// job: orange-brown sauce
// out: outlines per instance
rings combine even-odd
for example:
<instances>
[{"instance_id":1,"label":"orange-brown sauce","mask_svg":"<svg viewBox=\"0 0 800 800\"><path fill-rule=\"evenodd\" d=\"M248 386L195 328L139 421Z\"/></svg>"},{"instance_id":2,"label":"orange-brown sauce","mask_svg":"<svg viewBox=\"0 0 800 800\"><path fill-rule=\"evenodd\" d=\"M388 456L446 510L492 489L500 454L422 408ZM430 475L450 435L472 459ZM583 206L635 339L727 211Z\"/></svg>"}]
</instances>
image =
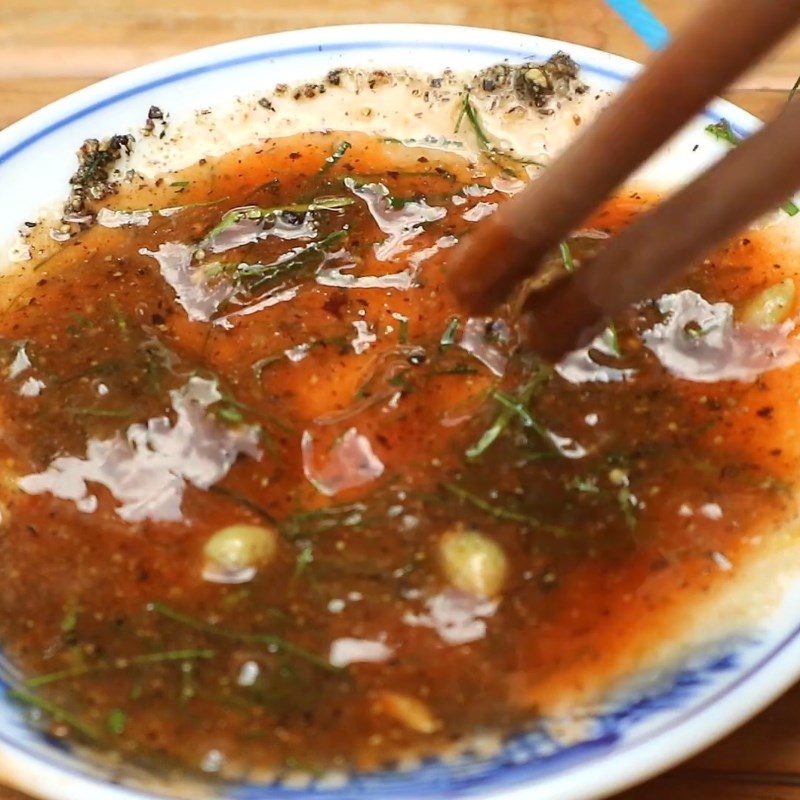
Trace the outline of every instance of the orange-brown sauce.
<instances>
[{"instance_id":1,"label":"orange-brown sauce","mask_svg":"<svg viewBox=\"0 0 800 800\"><path fill-rule=\"evenodd\" d=\"M512 318L469 324L484 362L462 346L468 324L441 280L447 245L481 223L462 218L476 204L504 202L490 180L508 180L490 163L471 166L458 156L350 134L331 133L276 140L120 193L115 209L185 208L139 226L91 227L4 284L0 331L4 378L0 383L5 506L0 544L0 640L6 654L29 677L67 671L51 681L23 686L23 701L56 704L45 717L53 734L87 740L148 766L240 772L255 768L376 767L406 752L431 753L486 729L504 735L536 723L537 709L559 696L579 695L632 665L659 639L673 635L677 619L752 549L751 538L782 521L789 506L798 448L793 393L799 376L790 368L749 381L697 383L672 377L642 342L642 334L660 318L649 303L616 322L619 353L596 356L609 367L636 371L625 381L570 383L515 346ZM46 472L58 457L86 458L88 443L128 435L130 427L163 415L176 423L171 391L180 391L193 377L216 383L223 396L205 410L220 432L256 426L260 457L243 454L209 490L182 481L181 519L120 518L120 499L92 480L86 485L98 508L16 488L17 477ZM458 522L478 529L502 546L509 568L501 593L471 621L484 631L457 645L429 626L427 601L448 592L437 547L442 533ZM206 289L234 279L240 264L272 265L290 250L327 239L333 244L303 252L295 264L252 290L253 278L204 320L191 320L151 254L164 243L191 245L190 271ZM791 272L775 262L767 240L752 235L697 266L683 284L711 301L738 304ZM246 582L228 585L203 579L203 544L221 526L265 522L280 531L277 556ZM206 237L228 210L244 206L274 207L344 196L349 206L280 217L291 228L314 222L313 239L270 236L214 255ZM442 218L411 224L412 235L385 261L374 250L393 234L381 230L357 190L374 181L389 188L388 214L425 205L446 210ZM412 289L320 285L321 269L363 277L398 273L427 248ZM345 637L385 644L386 660L329 668L331 643ZM610 201L585 228L612 233L653 200L633 194ZM387 710L387 691L410 697L425 707L429 724L414 725ZM252 314L237 314L267 293L286 298ZM570 246L577 260L603 240L576 238ZM341 444L358 435L360 456L344 458ZM9 376L22 344L31 366ZM31 376L43 384L35 397L19 394ZM345 139L351 145L335 162L325 162ZM499 359L508 361L500 376L484 365ZM472 185L487 187L484 197L461 189ZM506 414L495 439L485 435Z\"/></svg>"}]
</instances>

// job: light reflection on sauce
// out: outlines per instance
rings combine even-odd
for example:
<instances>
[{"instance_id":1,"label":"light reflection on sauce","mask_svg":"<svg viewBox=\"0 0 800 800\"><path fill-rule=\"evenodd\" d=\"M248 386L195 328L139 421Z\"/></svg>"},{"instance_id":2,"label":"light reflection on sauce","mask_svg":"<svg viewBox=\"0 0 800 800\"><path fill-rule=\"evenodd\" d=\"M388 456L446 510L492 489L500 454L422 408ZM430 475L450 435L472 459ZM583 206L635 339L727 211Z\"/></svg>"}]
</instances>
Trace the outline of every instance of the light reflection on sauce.
<instances>
[{"instance_id":1,"label":"light reflection on sauce","mask_svg":"<svg viewBox=\"0 0 800 800\"><path fill-rule=\"evenodd\" d=\"M97 498L88 491L87 482L97 483L106 487L121 505L115 511L125 521L135 521L147 519L168 521L183 519L181 504L186 482L200 489L207 489L224 477L241 452L255 459L260 457L257 431L249 427L232 430L207 417L206 408L222 399L215 382L193 377L184 388L170 393L172 407L176 416L174 424L166 417L156 417L143 424L131 425L124 434L107 440L89 439L85 457L61 456L55 459L45 472L20 477L19 488L30 494L50 493L55 497L74 501L79 510L91 513L97 509Z\"/></svg>"},{"instance_id":2,"label":"light reflection on sauce","mask_svg":"<svg viewBox=\"0 0 800 800\"><path fill-rule=\"evenodd\" d=\"M793 321L771 328L764 329L734 324L734 308L728 303L709 303L695 291L684 290L677 293L664 295L657 300L657 306L666 319L655 324L641 336L645 344L657 357L664 367L677 377L694 382L707 383L729 380L752 381L767 371L791 366L800 359L800 346L788 336L795 326Z\"/></svg>"}]
</instances>

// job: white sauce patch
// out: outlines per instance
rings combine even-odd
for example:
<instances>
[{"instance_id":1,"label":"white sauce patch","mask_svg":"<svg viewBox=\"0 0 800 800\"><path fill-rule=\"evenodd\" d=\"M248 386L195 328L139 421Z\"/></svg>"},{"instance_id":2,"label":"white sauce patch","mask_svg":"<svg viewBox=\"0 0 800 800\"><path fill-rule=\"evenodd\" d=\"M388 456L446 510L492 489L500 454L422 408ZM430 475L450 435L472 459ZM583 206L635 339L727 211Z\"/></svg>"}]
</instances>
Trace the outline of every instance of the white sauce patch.
<instances>
[{"instance_id":1,"label":"white sauce patch","mask_svg":"<svg viewBox=\"0 0 800 800\"><path fill-rule=\"evenodd\" d=\"M15 357L8 369L8 376L12 379L16 378L32 366L31 362L27 354L25 345L23 344L18 347Z\"/></svg>"},{"instance_id":2,"label":"white sauce patch","mask_svg":"<svg viewBox=\"0 0 800 800\"><path fill-rule=\"evenodd\" d=\"M380 477L384 471L384 465L372 449L369 439L354 428L349 428L327 452L324 464L320 467L315 464L314 441L312 433L307 430L302 433L301 447L304 473L307 479L324 495L331 496L350 488L361 486Z\"/></svg>"},{"instance_id":3,"label":"white sauce patch","mask_svg":"<svg viewBox=\"0 0 800 800\"><path fill-rule=\"evenodd\" d=\"M291 301L297 294L300 287L292 287L287 290L280 286L271 290L252 303L237 311L215 320L214 324L227 329L233 328L233 323L230 321L240 317L247 316L258 312L281 303Z\"/></svg>"},{"instance_id":4,"label":"white sauce patch","mask_svg":"<svg viewBox=\"0 0 800 800\"><path fill-rule=\"evenodd\" d=\"M497 191L509 195L513 195L522 190L527 185L524 181L506 176L498 176L491 179L492 187Z\"/></svg>"},{"instance_id":5,"label":"white sauce patch","mask_svg":"<svg viewBox=\"0 0 800 800\"><path fill-rule=\"evenodd\" d=\"M293 363L298 363L306 357L311 347L310 343L303 343L284 351L284 354L289 361Z\"/></svg>"},{"instance_id":6,"label":"white sauce patch","mask_svg":"<svg viewBox=\"0 0 800 800\"><path fill-rule=\"evenodd\" d=\"M726 380L751 381L766 371L790 366L800 360L800 349L795 341L787 338L796 323L789 321L773 328L758 328L734 324L734 306L723 302L711 304L695 291L684 290L677 293L663 295L658 301L658 308L666 317L665 321L658 323L642 335L643 342L656 356L664 367L676 377L695 382L706 383Z\"/></svg>"},{"instance_id":7,"label":"white sauce patch","mask_svg":"<svg viewBox=\"0 0 800 800\"><path fill-rule=\"evenodd\" d=\"M468 185L463 188L463 192L466 196L479 197L484 197L494 193L495 189L493 188L481 186L474 184L472 185Z\"/></svg>"},{"instance_id":8,"label":"white sauce patch","mask_svg":"<svg viewBox=\"0 0 800 800\"><path fill-rule=\"evenodd\" d=\"M410 266L398 272L379 276L359 276L347 273L344 270L354 269L357 265L351 262L335 267L324 267L318 270L315 279L319 285L343 288L363 288L409 290L417 285L416 277L421 263L436 254L441 250L455 246L459 241L453 236L445 236L439 238L433 245L411 254L408 259ZM326 256L325 263L341 258L348 254L343 251Z\"/></svg>"},{"instance_id":9,"label":"white sauce patch","mask_svg":"<svg viewBox=\"0 0 800 800\"><path fill-rule=\"evenodd\" d=\"M415 284L415 269L406 269L395 273L378 276L357 276L343 271L357 267L353 262L338 267L322 268L317 273L315 279L318 285L346 288L397 289L403 291L411 289Z\"/></svg>"},{"instance_id":10,"label":"white sauce patch","mask_svg":"<svg viewBox=\"0 0 800 800\"><path fill-rule=\"evenodd\" d=\"M28 377L21 385L18 391L18 395L25 397L37 397L46 386L45 382L33 377Z\"/></svg>"},{"instance_id":11,"label":"white sauce patch","mask_svg":"<svg viewBox=\"0 0 800 800\"><path fill-rule=\"evenodd\" d=\"M204 565L202 573L202 578L208 582L231 585L241 584L249 582L257 575L257 569L253 566L247 566L231 570L224 569L212 563Z\"/></svg>"},{"instance_id":12,"label":"white sauce patch","mask_svg":"<svg viewBox=\"0 0 800 800\"><path fill-rule=\"evenodd\" d=\"M403 618L403 622L409 625L426 627L434 629L443 641L452 645L460 645L479 640L485 637L487 629L486 619L493 616L499 605L498 601L478 597L452 589L448 589L425 600L426 613L416 614L407 611Z\"/></svg>"},{"instance_id":13,"label":"white sauce patch","mask_svg":"<svg viewBox=\"0 0 800 800\"><path fill-rule=\"evenodd\" d=\"M379 663L387 661L394 654L394 650L381 641L352 638L345 637L334 640L331 644L328 661L334 666L342 668L354 663Z\"/></svg>"},{"instance_id":14,"label":"white sauce patch","mask_svg":"<svg viewBox=\"0 0 800 800\"><path fill-rule=\"evenodd\" d=\"M727 572L731 571L733 568L733 564L725 554L719 551L712 551L711 556L712 560L720 571Z\"/></svg>"},{"instance_id":15,"label":"white sauce patch","mask_svg":"<svg viewBox=\"0 0 800 800\"><path fill-rule=\"evenodd\" d=\"M715 521L721 520L723 516L723 511L719 504L715 503L705 503L699 507L699 512L708 519Z\"/></svg>"},{"instance_id":16,"label":"white sauce patch","mask_svg":"<svg viewBox=\"0 0 800 800\"><path fill-rule=\"evenodd\" d=\"M232 296L233 288L225 279L217 279L212 285L207 281L202 266L193 265L194 248L185 244L168 242L160 245L158 251L153 252L143 248L139 250L140 254L150 256L157 260L163 278L175 292L179 303L185 310L189 319L193 321L210 321L222 302Z\"/></svg>"},{"instance_id":17,"label":"white sauce patch","mask_svg":"<svg viewBox=\"0 0 800 800\"><path fill-rule=\"evenodd\" d=\"M115 511L125 521L154 520L180 520L182 499L186 482L205 490L226 475L238 456L243 453L253 458L260 458L258 428L246 426L233 429L222 425L206 413L206 408L222 398L215 382L193 376L183 388L169 392L176 417L174 425L166 416L152 418L145 424L137 423L130 426L124 436L119 434L107 440L89 439L85 458L63 456L56 458L44 472L21 477L19 487L28 494L50 493L57 497L74 501L80 510L88 511L96 509L97 499L89 493L87 481L104 485L121 505Z\"/></svg>"},{"instance_id":18,"label":"white sauce patch","mask_svg":"<svg viewBox=\"0 0 800 800\"><path fill-rule=\"evenodd\" d=\"M10 247L7 254L8 260L12 263L21 263L32 259L32 255L31 246L21 240L18 240Z\"/></svg>"},{"instance_id":19,"label":"white sauce patch","mask_svg":"<svg viewBox=\"0 0 800 800\"><path fill-rule=\"evenodd\" d=\"M254 686L261 672L259 664L255 661L250 660L245 662L241 665L237 679L237 685L247 687Z\"/></svg>"},{"instance_id":20,"label":"white sauce patch","mask_svg":"<svg viewBox=\"0 0 800 800\"><path fill-rule=\"evenodd\" d=\"M458 346L478 359L496 376L501 377L505 371L507 359L500 349L488 340L486 331L489 320L485 318L470 318L466 322L461 340L458 342Z\"/></svg>"},{"instance_id":21,"label":"white sauce patch","mask_svg":"<svg viewBox=\"0 0 800 800\"><path fill-rule=\"evenodd\" d=\"M376 334L370 331L369 324L363 320L357 320L352 322L356 332L355 338L351 341L351 345L355 353L359 355L363 354L377 339Z\"/></svg>"},{"instance_id":22,"label":"white sauce patch","mask_svg":"<svg viewBox=\"0 0 800 800\"><path fill-rule=\"evenodd\" d=\"M551 431L547 431L547 436L561 455L569 459L579 459L585 457L587 453L586 449L581 445L570 437L562 436Z\"/></svg>"},{"instance_id":23,"label":"white sauce patch","mask_svg":"<svg viewBox=\"0 0 800 800\"><path fill-rule=\"evenodd\" d=\"M493 214L498 209L498 204L489 202L478 202L473 206L462 214L463 219L470 222L477 222Z\"/></svg>"},{"instance_id":24,"label":"white sauce patch","mask_svg":"<svg viewBox=\"0 0 800 800\"><path fill-rule=\"evenodd\" d=\"M393 209L390 204L388 188L380 183L357 185L353 179L347 178L344 183L352 193L366 203L369 211L381 231L389 235L385 241L374 246L376 258L382 261L390 260L395 256L408 249L408 242L420 234L423 230L420 226L424 223L442 219L448 213L444 207L429 207L424 200L419 202L414 201L406 203L400 209Z\"/></svg>"},{"instance_id":25,"label":"white sauce patch","mask_svg":"<svg viewBox=\"0 0 800 800\"><path fill-rule=\"evenodd\" d=\"M596 337L588 346L574 351L565 356L555 367L556 372L567 381L573 384L579 384L589 382L608 383L621 381L634 376L637 372L632 369L623 369L600 363L591 357L591 351L596 351L603 356L612 357L617 356L608 341L606 331Z\"/></svg>"},{"instance_id":26,"label":"white sauce patch","mask_svg":"<svg viewBox=\"0 0 800 800\"><path fill-rule=\"evenodd\" d=\"M285 240L311 240L318 234L311 215L307 214L297 223L287 221L281 214L263 219L245 217L232 224L209 240L205 244L212 252L216 254L247 245L272 236Z\"/></svg>"},{"instance_id":27,"label":"white sauce patch","mask_svg":"<svg viewBox=\"0 0 800 800\"><path fill-rule=\"evenodd\" d=\"M243 218L203 243L212 253L217 254L236 248L252 244L258 241L262 228L261 220Z\"/></svg>"},{"instance_id":28,"label":"white sauce patch","mask_svg":"<svg viewBox=\"0 0 800 800\"><path fill-rule=\"evenodd\" d=\"M137 226L142 227L148 225L152 216L152 212L145 210L121 211L113 210L106 208L101 208L97 214L96 219L97 224L107 228L116 228L132 226Z\"/></svg>"},{"instance_id":29,"label":"white sauce patch","mask_svg":"<svg viewBox=\"0 0 800 800\"><path fill-rule=\"evenodd\" d=\"M438 253L443 249L447 249L453 247L458 243L458 239L451 235L440 237L432 246L431 246L418 251L410 255L408 260L412 267L415 278L422 263Z\"/></svg>"}]
</instances>

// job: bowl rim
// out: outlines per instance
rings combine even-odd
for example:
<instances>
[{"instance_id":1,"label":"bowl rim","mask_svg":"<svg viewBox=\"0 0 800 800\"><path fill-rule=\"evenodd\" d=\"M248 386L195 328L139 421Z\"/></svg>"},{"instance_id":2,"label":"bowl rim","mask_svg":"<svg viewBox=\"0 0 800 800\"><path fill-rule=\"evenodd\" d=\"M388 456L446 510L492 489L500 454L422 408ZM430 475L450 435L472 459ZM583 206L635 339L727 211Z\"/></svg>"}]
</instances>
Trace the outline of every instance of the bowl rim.
<instances>
[{"instance_id":1,"label":"bowl rim","mask_svg":"<svg viewBox=\"0 0 800 800\"><path fill-rule=\"evenodd\" d=\"M327 26L260 35L200 48L138 67L93 84L47 105L0 131L0 169L11 159L22 155L28 147L72 122L156 88L210 72L293 54L369 50L371 55L397 47L431 47L519 58L519 49L537 54L565 48L587 70L625 83L641 68L636 62L611 53L561 40L486 28L432 24L374 24ZM597 754L540 779L502 788L489 788L479 796L523 800L535 785L538 800L587 800L620 791L669 768L716 741L767 706L800 676L800 624L771 647L729 684L673 720L606 754ZM47 762L0 733L0 777L21 789L53 800L87 798L94 800L143 800L170 796L111 783L105 778ZM707 115L713 121L725 116L739 132L753 132L761 123L757 118L722 99L710 103ZM271 790L265 786L262 797L269 798Z\"/></svg>"}]
</instances>

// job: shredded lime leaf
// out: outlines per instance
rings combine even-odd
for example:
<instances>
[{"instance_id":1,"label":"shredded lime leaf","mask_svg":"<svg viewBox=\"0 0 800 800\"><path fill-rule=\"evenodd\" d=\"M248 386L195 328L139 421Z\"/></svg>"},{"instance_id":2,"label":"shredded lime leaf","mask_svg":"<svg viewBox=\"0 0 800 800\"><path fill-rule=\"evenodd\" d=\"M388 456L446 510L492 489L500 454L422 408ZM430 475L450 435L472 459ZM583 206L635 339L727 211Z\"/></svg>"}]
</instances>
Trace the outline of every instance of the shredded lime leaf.
<instances>
[{"instance_id":1,"label":"shredded lime leaf","mask_svg":"<svg viewBox=\"0 0 800 800\"><path fill-rule=\"evenodd\" d=\"M77 626L78 612L78 604L74 597L68 603L65 609L64 617L62 619L60 627L61 632L66 634L74 631Z\"/></svg>"},{"instance_id":2,"label":"shredded lime leaf","mask_svg":"<svg viewBox=\"0 0 800 800\"><path fill-rule=\"evenodd\" d=\"M131 416L133 412L129 409L105 409L86 407L67 407L66 410L70 413L76 416L86 416L116 418L125 418Z\"/></svg>"},{"instance_id":3,"label":"shredded lime leaf","mask_svg":"<svg viewBox=\"0 0 800 800\"><path fill-rule=\"evenodd\" d=\"M573 273L575 268L573 259L569 245L566 241L562 241L559 246L561 257L565 268L568 273Z\"/></svg>"},{"instance_id":4,"label":"shredded lime leaf","mask_svg":"<svg viewBox=\"0 0 800 800\"><path fill-rule=\"evenodd\" d=\"M302 543L302 545L297 555L294 572L294 577L296 578L300 576L314 560L313 545L309 542Z\"/></svg>"},{"instance_id":5,"label":"shredded lime leaf","mask_svg":"<svg viewBox=\"0 0 800 800\"><path fill-rule=\"evenodd\" d=\"M367 507L361 503L353 503L345 505L334 506L297 512L283 521L280 526L282 534L290 539L309 538L340 527L357 527L363 524L366 520L364 513Z\"/></svg>"},{"instance_id":6,"label":"shredded lime leaf","mask_svg":"<svg viewBox=\"0 0 800 800\"><path fill-rule=\"evenodd\" d=\"M251 291L278 277L283 277L290 273L307 266L308 257L314 254L322 253L348 236L348 231L344 229L329 234L318 241L308 244L290 258L279 259L266 265L260 264L253 265L243 264L237 269L236 276L241 280L245 281L254 277L258 279L247 286Z\"/></svg>"},{"instance_id":7,"label":"shredded lime leaf","mask_svg":"<svg viewBox=\"0 0 800 800\"><path fill-rule=\"evenodd\" d=\"M223 420L235 424L240 423L244 420L244 416L239 409L229 404L221 404L215 411L216 415Z\"/></svg>"},{"instance_id":8,"label":"shredded lime leaf","mask_svg":"<svg viewBox=\"0 0 800 800\"><path fill-rule=\"evenodd\" d=\"M439 346L440 353L452 345L455 341L455 335L460 322L460 317L454 316L449 321L440 339Z\"/></svg>"},{"instance_id":9,"label":"shredded lime leaf","mask_svg":"<svg viewBox=\"0 0 800 800\"><path fill-rule=\"evenodd\" d=\"M465 90L461 109L457 118L454 132L458 133L465 116L468 121L478 142L480 149L506 173L514 175L514 171L507 168L498 159L507 159L522 164L528 164L540 167L544 165L534 159L510 153L493 144L484 128L479 115L472 103L469 90Z\"/></svg>"},{"instance_id":10,"label":"shredded lime leaf","mask_svg":"<svg viewBox=\"0 0 800 800\"><path fill-rule=\"evenodd\" d=\"M351 145L348 141L342 141L337 147L331 155L326 158L324 163L319 172L319 175L322 175L329 171L344 155Z\"/></svg>"},{"instance_id":11,"label":"shredded lime leaf","mask_svg":"<svg viewBox=\"0 0 800 800\"><path fill-rule=\"evenodd\" d=\"M398 339L400 344L406 344L408 340L408 318L404 316L400 315L395 315L399 322L399 326Z\"/></svg>"},{"instance_id":12,"label":"shredded lime leaf","mask_svg":"<svg viewBox=\"0 0 800 800\"><path fill-rule=\"evenodd\" d=\"M720 140L735 146L739 145L743 141L741 137L734 132L729 122L723 118L719 122L707 125L705 130ZM787 200L781 205L781 209L789 216L794 216L800 213L800 208L791 200ZM790 92L789 100L791 100L800 85L800 79L799 77Z\"/></svg>"},{"instance_id":13,"label":"shredded lime leaf","mask_svg":"<svg viewBox=\"0 0 800 800\"><path fill-rule=\"evenodd\" d=\"M494 422L481 436L476 443L467 449L466 454L467 458L471 460L480 456L494 443L507 427L515 416L519 417L525 426L533 429L549 443L546 432L533 418L527 410L527 406L533 396L541 387L546 379L546 373L539 373L522 390L516 398L499 390L492 391L492 397L504 407L496 418Z\"/></svg>"},{"instance_id":14,"label":"shredded lime leaf","mask_svg":"<svg viewBox=\"0 0 800 800\"><path fill-rule=\"evenodd\" d=\"M291 204L281 206L267 207L253 206L230 210L223 215L219 223L210 230L204 237L205 242L209 241L232 226L244 219L261 220L277 216L284 213L306 213L325 210L337 210L351 205L355 202L354 198L346 197L319 197L307 203Z\"/></svg>"},{"instance_id":15,"label":"shredded lime leaf","mask_svg":"<svg viewBox=\"0 0 800 800\"><path fill-rule=\"evenodd\" d=\"M124 733L127 723L127 716L124 711L118 708L114 708L109 713L106 722L107 727L109 731L116 735L121 735Z\"/></svg>"},{"instance_id":16,"label":"shredded lime leaf","mask_svg":"<svg viewBox=\"0 0 800 800\"><path fill-rule=\"evenodd\" d=\"M732 145L736 145L740 144L742 140L733 130L728 120L722 118L719 122L710 124L705 127L705 130L719 140L724 141Z\"/></svg>"},{"instance_id":17,"label":"shredded lime leaf","mask_svg":"<svg viewBox=\"0 0 800 800\"><path fill-rule=\"evenodd\" d=\"M313 665L326 671L338 673L341 669L331 664L325 659L277 635L266 633L247 633L234 631L196 619L159 602L154 602L148 605L148 610L197 631L224 638L232 639L237 641L261 644L300 658Z\"/></svg>"},{"instance_id":18,"label":"shredded lime leaf","mask_svg":"<svg viewBox=\"0 0 800 800\"><path fill-rule=\"evenodd\" d=\"M33 677L25 681L25 685L30 688L35 688L64 680L91 674L123 670L154 664L212 658L215 654L214 650L202 649L183 649L143 654L127 658L121 658L111 661L94 664L85 664Z\"/></svg>"},{"instance_id":19,"label":"shredded lime leaf","mask_svg":"<svg viewBox=\"0 0 800 800\"><path fill-rule=\"evenodd\" d=\"M795 82L791 88L788 95L788 101L792 100L800 87L800 77L799 75Z\"/></svg>"},{"instance_id":20,"label":"shredded lime leaf","mask_svg":"<svg viewBox=\"0 0 800 800\"><path fill-rule=\"evenodd\" d=\"M98 731L75 715L58 705L44 698L20 688L7 690L8 697L43 711L55 719L63 722L90 739L96 740L100 738Z\"/></svg>"},{"instance_id":21,"label":"shredded lime leaf","mask_svg":"<svg viewBox=\"0 0 800 800\"><path fill-rule=\"evenodd\" d=\"M603 332L602 335L602 341L616 357L621 357L622 353L617 330L615 325L612 321Z\"/></svg>"},{"instance_id":22,"label":"shredded lime leaf","mask_svg":"<svg viewBox=\"0 0 800 800\"><path fill-rule=\"evenodd\" d=\"M532 527L543 529L559 534L563 534L565 530L557 526L544 524L534 516L496 505L454 483L446 482L441 485L449 492L464 501L493 517L500 520L516 522Z\"/></svg>"}]
</instances>

